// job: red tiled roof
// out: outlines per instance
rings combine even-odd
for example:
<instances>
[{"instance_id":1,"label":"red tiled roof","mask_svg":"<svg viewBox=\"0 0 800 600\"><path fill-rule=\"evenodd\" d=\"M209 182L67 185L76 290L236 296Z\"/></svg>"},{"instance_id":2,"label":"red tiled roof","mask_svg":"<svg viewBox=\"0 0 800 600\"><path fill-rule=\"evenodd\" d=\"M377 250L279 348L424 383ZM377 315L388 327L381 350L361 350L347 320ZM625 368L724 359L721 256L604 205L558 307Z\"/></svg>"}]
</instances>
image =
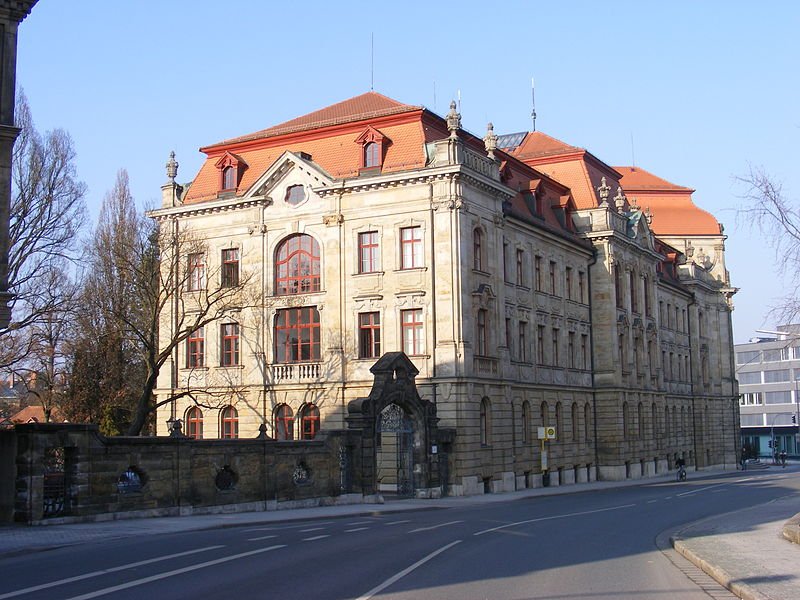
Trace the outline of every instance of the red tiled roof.
<instances>
[{"instance_id":1,"label":"red tiled roof","mask_svg":"<svg viewBox=\"0 0 800 600\"><path fill-rule=\"evenodd\" d=\"M422 107L403 104L376 92L371 91L260 131L250 134L226 140L212 146L232 144L325 127L418 110Z\"/></svg>"},{"instance_id":2,"label":"red tiled roof","mask_svg":"<svg viewBox=\"0 0 800 600\"><path fill-rule=\"evenodd\" d=\"M514 150L513 154L519 158L527 158L565 154L569 154L577 152L584 152L585 150L581 148L569 145L553 137L541 132L529 132L520 145Z\"/></svg>"},{"instance_id":3,"label":"red tiled roof","mask_svg":"<svg viewBox=\"0 0 800 600\"><path fill-rule=\"evenodd\" d=\"M41 405L31 405L22 409L10 417L10 421L14 423L24 424L25 423L45 423L44 410ZM53 409L51 413L51 422L59 422L63 421L63 417L60 414L57 409Z\"/></svg>"},{"instance_id":4,"label":"red tiled roof","mask_svg":"<svg viewBox=\"0 0 800 600\"><path fill-rule=\"evenodd\" d=\"M719 223L714 216L694 204L692 198L693 189L677 185L658 177L639 167L615 167L623 176L620 182L630 202L634 197L638 205L645 209L649 208L653 215L651 228L656 235L712 235L716 236L721 234Z\"/></svg>"}]
</instances>

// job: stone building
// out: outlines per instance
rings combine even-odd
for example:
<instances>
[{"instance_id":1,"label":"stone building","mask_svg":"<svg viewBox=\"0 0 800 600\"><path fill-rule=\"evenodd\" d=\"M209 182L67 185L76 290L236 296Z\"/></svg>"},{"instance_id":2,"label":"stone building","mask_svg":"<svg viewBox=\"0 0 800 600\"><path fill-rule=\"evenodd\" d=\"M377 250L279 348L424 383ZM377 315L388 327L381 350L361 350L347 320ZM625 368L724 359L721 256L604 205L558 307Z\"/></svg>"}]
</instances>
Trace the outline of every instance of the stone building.
<instances>
[{"instance_id":1,"label":"stone building","mask_svg":"<svg viewBox=\"0 0 800 600\"><path fill-rule=\"evenodd\" d=\"M483 140L463 130L454 103L446 117L369 92L279 125L200 149L208 157L191 184L176 184L177 163L171 157L161 207L150 214L167 230L185 233L196 245L176 259L178 290L162 316L162 336L181 330L187 339L159 375L158 400L182 395L158 411L159 434L167 420L181 419L189 436L255 438L262 424L273 439L313 439L319 430L344 428L355 401L368 395L372 382L370 368L387 352L404 351L419 372L415 380L420 396L434 406L440 427L454 429L444 476L452 494L508 491L527 486L647 476L668 471L679 455L698 468L736 465L738 408L732 351L730 285L725 263L722 226L691 202L691 192L634 167L610 167L590 153L537 132L496 136L490 124ZM190 331L183 318L215 291L238 286L237 295L214 322ZM375 440L380 463L402 463L400 446ZM387 470L384 491L402 488L400 467ZM379 420L407 422L394 405Z\"/></svg>"}]
</instances>

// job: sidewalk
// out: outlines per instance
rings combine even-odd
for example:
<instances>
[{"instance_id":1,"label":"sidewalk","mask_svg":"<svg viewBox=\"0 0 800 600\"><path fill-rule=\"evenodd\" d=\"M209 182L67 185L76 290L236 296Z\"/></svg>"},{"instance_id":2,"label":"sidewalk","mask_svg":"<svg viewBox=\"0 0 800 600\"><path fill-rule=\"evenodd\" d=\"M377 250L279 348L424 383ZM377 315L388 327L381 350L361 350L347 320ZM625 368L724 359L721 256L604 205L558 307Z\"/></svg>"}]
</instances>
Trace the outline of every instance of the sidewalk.
<instances>
[{"instance_id":1,"label":"sidewalk","mask_svg":"<svg viewBox=\"0 0 800 600\"><path fill-rule=\"evenodd\" d=\"M797 600L800 596L800 546L782 538L783 524L800 510L796 499L787 498L753 508L712 517L685 527L674 533L671 540L677 551L735 593L746 599ZM296 520L356 516L408 511L442 509L515 500L523 498L583 492L594 490L674 481L674 472L663 476L637 480L596 482L558 487L528 489L510 493L436 499L391 500L381 504L357 504L271 511L137 519L45 526L14 526L0 527L0 558L31 552L101 540L248 525L259 525ZM699 471L696 476L713 476L731 471Z\"/></svg>"}]
</instances>

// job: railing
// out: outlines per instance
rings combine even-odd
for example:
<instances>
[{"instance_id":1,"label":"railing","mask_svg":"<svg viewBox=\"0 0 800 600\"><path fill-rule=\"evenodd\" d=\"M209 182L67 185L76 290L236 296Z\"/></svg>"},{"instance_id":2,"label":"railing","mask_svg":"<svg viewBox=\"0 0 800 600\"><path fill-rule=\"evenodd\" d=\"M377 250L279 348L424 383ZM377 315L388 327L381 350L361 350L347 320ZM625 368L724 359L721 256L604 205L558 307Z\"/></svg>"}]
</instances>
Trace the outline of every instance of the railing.
<instances>
[{"instance_id":1,"label":"railing","mask_svg":"<svg viewBox=\"0 0 800 600\"><path fill-rule=\"evenodd\" d=\"M492 358L475 356L473 369L476 374L483 374L498 375L498 361L496 358Z\"/></svg>"},{"instance_id":2,"label":"railing","mask_svg":"<svg viewBox=\"0 0 800 600\"><path fill-rule=\"evenodd\" d=\"M320 363L298 363L296 364L277 364L270 367L273 382L292 381L300 381L320 378L321 368Z\"/></svg>"},{"instance_id":3,"label":"railing","mask_svg":"<svg viewBox=\"0 0 800 600\"><path fill-rule=\"evenodd\" d=\"M494 179L499 179L498 167L496 163L487 157L467 149L463 155L463 164L469 168L487 177Z\"/></svg>"}]
</instances>

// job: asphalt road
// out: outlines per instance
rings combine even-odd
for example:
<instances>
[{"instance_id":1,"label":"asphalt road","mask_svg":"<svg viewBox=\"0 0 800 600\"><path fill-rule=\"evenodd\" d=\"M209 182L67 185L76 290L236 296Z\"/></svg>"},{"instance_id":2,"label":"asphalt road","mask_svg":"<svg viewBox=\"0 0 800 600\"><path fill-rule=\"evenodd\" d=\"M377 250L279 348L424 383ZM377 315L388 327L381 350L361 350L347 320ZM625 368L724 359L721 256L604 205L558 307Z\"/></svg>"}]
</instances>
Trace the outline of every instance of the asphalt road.
<instances>
[{"instance_id":1,"label":"asphalt road","mask_svg":"<svg viewBox=\"0 0 800 600\"><path fill-rule=\"evenodd\" d=\"M696 475L683 483L663 483L454 508L232 528L129 538L47 551L0 560L0 599L176 598L208 599L235 598L269 598L314 600L379 599L404 600L423 598L454 599L709 599L708 591L725 598L722 588L713 589L688 577L677 556L659 549L657 539L677 527L704 517L765 503L791 494L800 500L800 477L796 472L771 470L703 478Z\"/></svg>"}]
</instances>

